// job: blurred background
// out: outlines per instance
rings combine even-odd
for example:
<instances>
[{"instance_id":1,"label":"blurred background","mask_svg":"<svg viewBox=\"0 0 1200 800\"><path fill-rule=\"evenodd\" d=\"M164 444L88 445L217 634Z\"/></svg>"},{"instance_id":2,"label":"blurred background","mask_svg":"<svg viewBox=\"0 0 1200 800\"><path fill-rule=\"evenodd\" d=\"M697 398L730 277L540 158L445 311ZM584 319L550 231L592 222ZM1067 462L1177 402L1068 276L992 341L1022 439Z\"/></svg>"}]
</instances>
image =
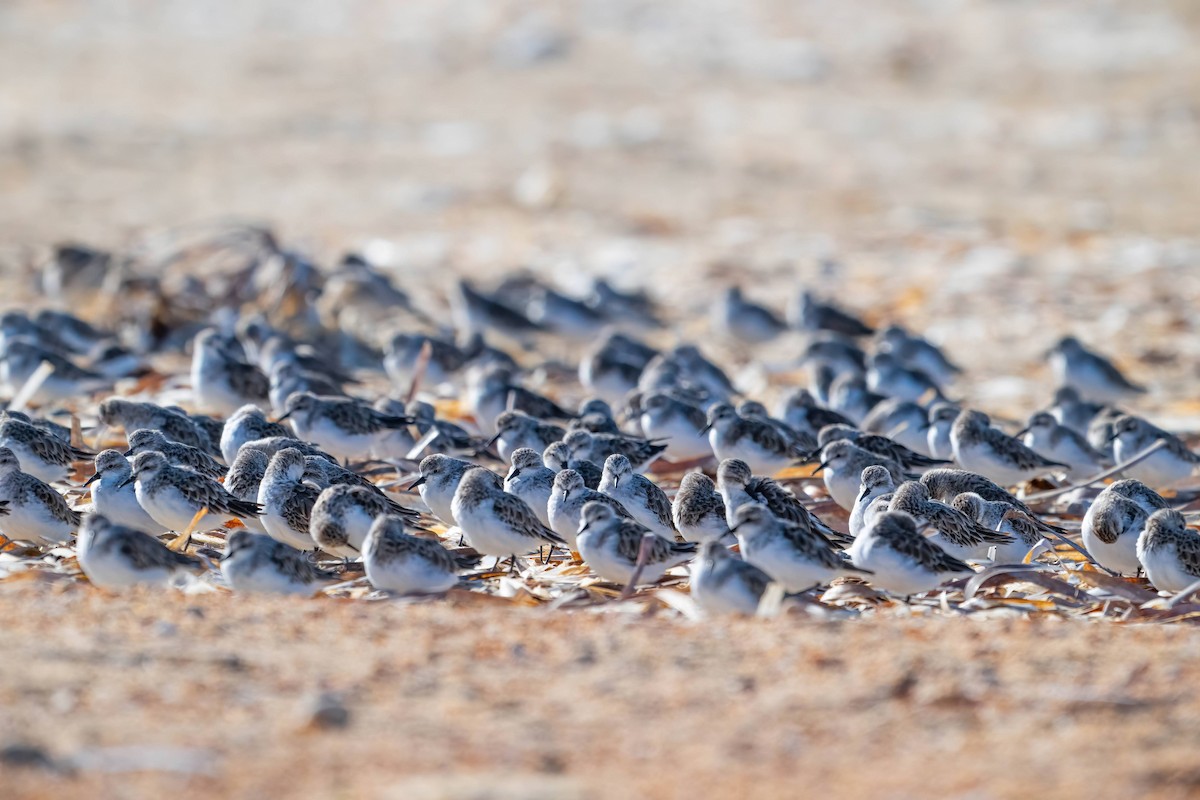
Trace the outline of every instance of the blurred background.
<instances>
[{"instance_id":1,"label":"blurred background","mask_svg":"<svg viewBox=\"0 0 1200 800\"><path fill-rule=\"evenodd\" d=\"M556 2L320 0L92 0L9 0L0 7L0 162L0 237L6 265L34 258L38 248L64 239L122 248L149 230L233 217L267 221L287 241L328 263L352 246L395 268L417 295L429 281L441 292L449 271L494 276L520 265L543 271L568 290L599 273L698 311L712 296L711 282L742 282L761 301L801 280L874 318L901 318L970 359L972 343L986 342L1011 374L1068 327L1103 349L1120 350L1153 366L1165 362L1161 336L1193 329L1200 286L1198 147L1200 143L1200 5L1190 0L861 0L850 5L808 0L579 0Z\"/></svg>"}]
</instances>

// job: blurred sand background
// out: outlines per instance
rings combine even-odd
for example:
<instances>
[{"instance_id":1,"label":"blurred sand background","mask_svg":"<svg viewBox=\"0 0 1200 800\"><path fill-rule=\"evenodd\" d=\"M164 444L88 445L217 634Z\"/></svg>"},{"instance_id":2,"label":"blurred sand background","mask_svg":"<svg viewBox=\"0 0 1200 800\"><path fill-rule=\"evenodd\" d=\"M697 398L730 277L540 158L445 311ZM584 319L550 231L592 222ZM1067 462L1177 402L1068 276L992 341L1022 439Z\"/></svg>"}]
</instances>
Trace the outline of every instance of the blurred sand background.
<instances>
[{"instance_id":1,"label":"blurred sand background","mask_svg":"<svg viewBox=\"0 0 1200 800\"><path fill-rule=\"evenodd\" d=\"M125 247L147 231L234 216L271 222L285 240L327 260L353 246L393 265L402 286L420 297L438 297L454 271L495 277L518 265L549 273L570 290L594 273L651 289L694 332L715 286L734 280L779 308L801 280L878 320L897 318L927 332L974 373L960 393L996 411L1027 412L1052 391L1036 357L1061 331L1076 331L1156 390L1148 404L1162 422L1195 427L1200 203L1195 155L1200 144L1200 5L1187 1L982 0L493 2L10 0L0 7L0 263L11 277L58 240ZM108 597L81 583L36 579L1 583L0 747L27 742L77 766L72 775L4 751L0 771L5 796L671 797L824 794L899 797L1186 796L1197 792L1197 640L1191 630L1033 620L875 619L828 625L798 618L703 625L625 615L572 615L499 605L254 601L222 595ZM310 708L321 691L336 692L351 714L347 729L312 728Z\"/></svg>"}]
</instances>

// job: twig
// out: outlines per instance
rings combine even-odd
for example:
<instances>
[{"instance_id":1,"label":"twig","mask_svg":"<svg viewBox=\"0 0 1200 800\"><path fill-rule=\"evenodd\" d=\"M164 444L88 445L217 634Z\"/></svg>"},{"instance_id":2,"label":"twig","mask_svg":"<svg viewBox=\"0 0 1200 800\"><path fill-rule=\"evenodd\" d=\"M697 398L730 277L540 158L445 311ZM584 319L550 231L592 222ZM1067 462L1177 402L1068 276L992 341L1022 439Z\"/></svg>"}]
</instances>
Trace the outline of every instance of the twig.
<instances>
[{"instance_id":1,"label":"twig","mask_svg":"<svg viewBox=\"0 0 1200 800\"><path fill-rule=\"evenodd\" d=\"M417 357L410 386L406 396L406 406L414 399L432 356L432 343L427 339L422 345Z\"/></svg>"},{"instance_id":2,"label":"twig","mask_svg":"<svg viewBox=\"0 0 1200 800\"><path fill-rule=\"evenodd\" d=\"M1165 605L1166 609L1171 609L1183 602L1200 589L1200 580L1197 580L1169 600Z\"/></svg>"},{"instance_id":3,"label":"twig","mask_svg":"<svg viewBox=\"0 0 1200 800\"><path fill-rule=\"evenodd\" d=\"M9 409L15 411L23 411L30 401L54 372L55 368L51 362L43 360L22 386L10 403Z\"/></svg>"},{"instance_id":4,"label":"twig","mask_svg":"<svg viewBox=\"0 0 1200 800\"><path fill-rule=\"evenodd\" d=\"M647 532L643 536L639 545L638 556L634 571L629 582L623 590L619 599L624 600L628 599L634 592L648 559L651 547L655 537L654 532Z\"/></svg>"}]
</instances>

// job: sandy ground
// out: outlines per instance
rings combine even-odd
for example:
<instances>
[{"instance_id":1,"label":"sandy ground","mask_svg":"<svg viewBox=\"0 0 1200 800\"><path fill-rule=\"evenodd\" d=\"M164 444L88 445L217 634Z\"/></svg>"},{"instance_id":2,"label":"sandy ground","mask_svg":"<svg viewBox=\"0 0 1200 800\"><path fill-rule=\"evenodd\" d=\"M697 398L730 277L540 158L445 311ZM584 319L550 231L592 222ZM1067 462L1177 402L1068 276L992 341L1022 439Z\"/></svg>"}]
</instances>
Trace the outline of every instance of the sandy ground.
<instances>
[{"instance_id":1,"label":"sandy ground","mask_svg":"<svg viewBox=\"0 0 1200 800\"><path fill-rule=\"evenodd\" d=\"M39 743L53 759L80 764L77 774L5 765L5 796L346 797L417 798L704 796L1026 797L1030 796L1187 797L1200 785L1195 765L1199 643L1191 629L1027 621L910 618L826 624L798 618L692 624L665 617L575 615L457 601L442 603L246 600L226 595L193 596L166 603L154 592L109 598L86 586L25 582L0 587L10 620L0 633L5 660L0 685L5 739ZM315 713L323 693L348 715L343 728Z\"/></svg>"},{"instance_id":2,"label":"sandy ground","mask_svg":"<svg viewBox=\"0 0 1200 800\"><path fill-rule=\"evenodd\" d=\"M1037 354L1068 328L1104 349L1155 391L1145 405L1165 424L1195 430L1200 282L1195 153L1200 141L1200 14L1189 0L1001 2L970 0L823 2L322 2L101 1L84 5L24 0L0 7L0 256L8 300L30 289L22 271L58 240L127 247L151 231L234 215L270 221L286 240L327 260L348 247L368 247L420 300L438 303L452 273L492 276L524 264L575 290L590 273L649 288L669 309L678 331L702 336L713 286L734 279L778 308L802 281L878 320L899 319L927 332L972 371L959 396L1016 417L1048 399L1051 387ZM804 617L691 623L672 613L552 611L466 596L428 603L254 600L221 594L109 596L64 577L1 581L0 794L7 797L659 797L836 795L868 797L1193 796L1200 791L1196 633L1187 625L1137 626L1104 620L885 613L837 623ZM771 397L796 376L747 370L742 383ZM313 716L321 695L337 696L326 714Z\"/></svg>"}]
</instances>

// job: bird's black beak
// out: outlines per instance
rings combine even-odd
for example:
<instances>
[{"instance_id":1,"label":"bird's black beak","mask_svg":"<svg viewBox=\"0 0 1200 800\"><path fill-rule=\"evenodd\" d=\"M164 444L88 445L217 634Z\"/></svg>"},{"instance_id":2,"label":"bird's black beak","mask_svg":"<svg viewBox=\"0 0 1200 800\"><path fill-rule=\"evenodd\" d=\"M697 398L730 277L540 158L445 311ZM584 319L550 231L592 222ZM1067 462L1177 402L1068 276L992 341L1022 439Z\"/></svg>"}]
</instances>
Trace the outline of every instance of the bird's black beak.
<instances>
[{"instance_id":1,"label":"bird's black beak","mask_svg":"<svg viewBox=\"0 0 1200 800\"><path fill-rule=\"evenodd\" d=\"M499 431L484 444L484 449L489 449L496 444L503 434L503 431Z\"/></svg>"},{"instance_id":2,"label":"bird's black beak","mask_svg":"<svg viewBox=\"0 0 1200 800\"><path fill-rule=\"evenodd\" d=\"M132 448L123 452L122 455L127 458L134 454L134 452Z\"/></svg>"},{"instance_id":3,"label":"bird's black beak","mask_svg":"<svg viewBox=\"0 0 1200 800\"><path fill-rule=\"evenodd\" d=\"M278 423L282 422L290 418L294 414L294 409L286 412L276 418L275 422Z\"/></svg>"},{"instance_id":4,"label":"bird's black beak","mask_svg":"<svg viewBox=\"0 0 1200 800\"><path fill-rule=\"evenodd\" d=\"M815 475L819 473L823 470L828 466L828 462L822 460L814 470L813 469L812 475Z\"/></svg>"},{"instance_id":5,"label":"bird's black beak","mask_svg":"<svg viewBox=\"0 0 1200 800\"><path fill-rule=\"evenodd\" d=\"M426 476L421 476L407 486L403 488L407 491L414 489L426 483Z\"/></svg>"},{"instance_id":6,"label":"bird's black beak","mask_svg":"<svg viewBox=\"0 0 1200 800\"><path fill-rule=\"evenodd\" d=\"M701 434L705 434L709 432L713 427L713 423L709 422L699 431Z\"/></svg>"},{"instance_id":7,"label":"bird's black beak","mask_svg":"<svg viewBox=\"0 0 1200 800\"><path fill-rule=\"evenodd\" d=\"M101 473L97 472L90 477L81 485L88 486L97 480L101 478Z\"/></svg>"},{"instance_id":8,"label":"bird's black beak","mask_svg":"<svg viewBox=\"0 0 1200 800\"><path fill-rule=\"evenodd\" d=\"M1020 438L1026 434L1031 430L1030 426L1026 426L1026 427L1017 432L1014 436L1016 438Z\"/></svg>"},{"instance_id":9,"label":"bird's black beak","mask_svg":"<svg viewBox=\"0 0 1200 800\"><path fill-rule=\"evenodd\" d=\"M513 468L508 475L508 479L511 480L516 478L520 475L521 471L519 468Z\"/></svg>"},{"instance_id":10,"label":"bird's black beak","mask_svg":"<svg viewBox=\"0 0 1200 800\"><path fill-rule=\"evenodd\" d=\"M729 528L729 531L732 532L736 533L736 531L745 523L739 523Z\"/></svg>"},{"instance_id":11,"label":"bird's black beak","mask_svg":"<svg viewBox=\"0 0 1200 800\"><path fill-rule=\"evenodd\" d=\"M119 483L115 488L119 489L124 487L132 483L136 479L134 475L131 474L130 476Z\"/></svg>"},{"instance_id":12,"label":"bird's black beak","mask_svg":"<svg viewBox=\"0 0 1200 800\"><path fill-rule=\"evenodd\" d=\"M1119 437L1120 433L1119 431L1115 431L1106 439L1106 443L1111 443Z\"/></svg>"}]
</instances>

